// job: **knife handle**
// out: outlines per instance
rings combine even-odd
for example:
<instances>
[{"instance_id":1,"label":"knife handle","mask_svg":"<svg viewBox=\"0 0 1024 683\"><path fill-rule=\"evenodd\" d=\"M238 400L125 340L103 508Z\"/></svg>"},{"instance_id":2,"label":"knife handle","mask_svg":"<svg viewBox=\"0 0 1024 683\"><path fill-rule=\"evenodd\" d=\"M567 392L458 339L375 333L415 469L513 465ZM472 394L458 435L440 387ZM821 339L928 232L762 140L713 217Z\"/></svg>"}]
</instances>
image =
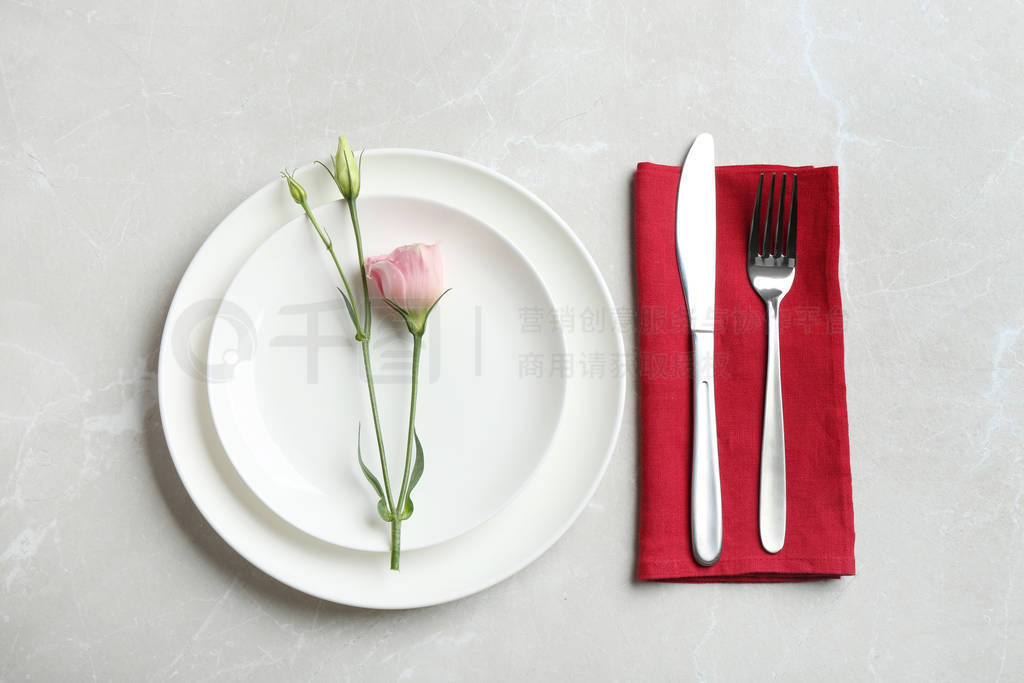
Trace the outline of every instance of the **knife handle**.
<instances>
[{"instance_id":1,"label":"knife handle","mask_svg":"<svg viewBox=\"0 0 1024 683\"><path fill-rule=\"evenodd\" d=\"M714 386L714 331L696 331L692 333L693 345L693 440L691 494L691 536L693 553L697 562L704 566L711 566L718 561L722 548L722 513Z\"/></svg>"}]
</instances>

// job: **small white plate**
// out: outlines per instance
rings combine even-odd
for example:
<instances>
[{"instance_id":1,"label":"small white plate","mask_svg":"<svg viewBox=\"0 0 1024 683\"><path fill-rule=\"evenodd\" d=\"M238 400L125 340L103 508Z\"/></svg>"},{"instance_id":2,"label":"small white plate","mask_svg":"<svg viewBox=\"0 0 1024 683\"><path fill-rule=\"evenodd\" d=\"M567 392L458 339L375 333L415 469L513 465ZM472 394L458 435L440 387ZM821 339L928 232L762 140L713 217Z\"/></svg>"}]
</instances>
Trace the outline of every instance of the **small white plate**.
<instances>
[{"instance_id":1,"label":"small white plate","mask_svg":"<svg viewBox=\"0 0 1024 683\"><path fill-rule=\"evenodd\" d=\"M537 469L558 425L567 381L560 373L528 374L536 360L564 358L565 347L560 328L537 316L556 309L539 276L516 246L471 215L440 203L413 197L370 195L358 200L366 255L386 253L398 245L415 242L440 243L448 293L431 315L421 357L416 427L425 451L425 471L413 495L415 513L402 527L402 548L409 551L443 542L480 525L508 503ZM336 288L341 283L335 265L305 217L296 218L274 233L250 256L226 292L211 334L207 365L221 370L208 378L210 405L217 431L234 466L259 498L289 523L324 541L362 551L388 551L389 528L376 513L377 497L357 466L357 428L360 424L363 460L381 479L379 458L365 381L361 348ZM374 307L371 353L393 493L398 496L404 464L410 393L411 337L397 315L386 306ZM347 208L338 200L316 209L317 222L332 234L338 255L354 290L361 288Z\"/></svg>"},{"instance_id":2,"label":"small white plate","mask_svg":"<svg viewBox=\"0 0 1024 683\"><path fill-rule=\"evenodd\" d=\"M559 428L539 470L513 500L484 524L445 543L403 553L401 573L389 571L386 553L358 551L327 543L299 531L268 508L243 481L222 448L209 411L207 377L218 369L205 367L212 320L231 281L247 259L268 236L301 213L279 179L254 193L221 222L200 248L181 280L169 310L160 348L158 390L161 419L169 451L186 490L209 523L237 552L268 574L297 589L326 600L367 608L400 609L443 603L490 587L528 565L561 537L586 506L608 465L622 418L626 386L623 342L612 299L593 260L565 223L537 197L514 182L478 164L444 154L404 149L368 150L363 158L362 201L376 195L414 196L442 202L479 218L513 243L540 274L558 310L573 327L565 330L566 353L573 361ZM320 168L311 165L298 170L297 176L313 197L336 197L336 189Z\"/></svg>"}]
</instances>

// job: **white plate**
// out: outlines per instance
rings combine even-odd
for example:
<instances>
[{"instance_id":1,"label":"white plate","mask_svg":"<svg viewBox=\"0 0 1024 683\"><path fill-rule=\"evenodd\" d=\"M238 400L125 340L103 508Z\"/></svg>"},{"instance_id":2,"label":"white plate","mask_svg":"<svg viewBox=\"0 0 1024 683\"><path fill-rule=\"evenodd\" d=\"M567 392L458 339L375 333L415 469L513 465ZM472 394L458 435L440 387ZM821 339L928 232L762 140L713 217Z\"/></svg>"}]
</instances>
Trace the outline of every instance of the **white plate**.
<instances>
[{"instance_id":1,"label":"white plate","mask_svg":"<svg viewBox=\"0 0 1024 683\"><path fill-rule=\"evenodd\" d=\"M623 343L610 296L593 261L563 221L535 196L509 180L477 164L441 154L400 149L367 151L363 160L363 195L405 195L432 199L458 208L496 229L515 244L542 277L558 309L573 326L565 334L566 352L574 362L574 373L568 378L561 422L548 454L536 473L513 501L480 527L442 544L403 553L401 573L388 571L386 554L345 549L297 531L263 504L238 475L218 439L209 410L205 375L219 371L206 365L210 325L228 285L247 258L266 237L299 213L282 182L271 183L247 199L214 230L190 264L172 301L161 344L158 379L161 418L171 455L187 490L209 523L234 549L264 571L296 589L327 600L357 606L387 609L418 607L457 599L488 587L512 575L540 555L562 535L585 507L607 466L621 422L625 392ZM333 185L323 172L309 165L297 175L313 197L336 197Z\"/></svg>"},{"instance_id":2,"label":"white plate","mask_svg":"<svg viewBox=\"0 0 1024 683\"><path fill-rule=\"evenodd\" d=\"M357 425L362 424L362 457L380 478L380 465L365 382L361 349L336 288L340 283L335 265L304 216L280 228L252 254L229 287L212 330L207 363L229 370L208 379L211 412L225 450L244 480L269 507L298 528L325 541L359 550L388 551L389 528L376 513L377 497L361 473L356 456ZM523 377L529 359L564 357L564 342L557 324L523 325L524 313L556 310L537 273L510 242L472 216L436 202L410 197L367 195L359 203L366 254L386 253L402 243L440 243L448 294L432 314L421 357L417 428L425 453L425 471L414 493L415 513L402 527L402 549L411 550L446 541L481 524L506 505L536 470L553 437L562 407L566 380L560 373ZM402 321L385 305L375 311L370 346L394 492L397 496L405 455L410 384L411 338ZM331 232L350 283L360 281L347 208L338 200L316 210L319 223Z\"/></svg>"}]
</instances>

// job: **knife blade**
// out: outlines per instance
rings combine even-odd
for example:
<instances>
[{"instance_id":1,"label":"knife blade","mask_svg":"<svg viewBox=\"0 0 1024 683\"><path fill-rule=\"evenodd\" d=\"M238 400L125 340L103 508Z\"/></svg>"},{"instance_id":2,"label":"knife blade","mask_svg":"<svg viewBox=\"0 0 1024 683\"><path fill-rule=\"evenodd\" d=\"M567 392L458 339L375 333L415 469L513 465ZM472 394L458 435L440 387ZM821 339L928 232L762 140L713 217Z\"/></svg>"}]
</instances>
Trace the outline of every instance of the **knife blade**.
<instances>
[{"instance_id":1,"label":"knife blade","mask_svg":"<svg viewBox=\"0 0 1024 683\"><path fill-rule=\"evenodd\" d=\"M716 234L714 144L711 134L701 133L694 141L684 160L677 197L676 232L677 259L691 327L693 374L693 426L691 496L691 538L693 555L699 564L709 567L718 561L722 548L722 516L714 385L714 337Z\"/></svg>"}]
</instances>

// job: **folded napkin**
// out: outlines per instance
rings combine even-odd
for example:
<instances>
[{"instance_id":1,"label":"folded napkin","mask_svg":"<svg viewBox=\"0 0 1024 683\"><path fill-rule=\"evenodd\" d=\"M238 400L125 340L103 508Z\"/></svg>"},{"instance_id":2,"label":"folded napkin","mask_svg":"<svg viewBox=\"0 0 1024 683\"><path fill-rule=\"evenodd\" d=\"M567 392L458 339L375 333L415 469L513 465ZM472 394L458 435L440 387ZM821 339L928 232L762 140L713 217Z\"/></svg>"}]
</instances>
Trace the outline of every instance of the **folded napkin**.
<instances>
[{"instance_id":1,"label":"folded napkin","mask_svg":"<svg viewBox=\"0 0 1024 683\"><path fill-rule=\"evenodd\" d=\"M715 356L716 402L724 532L722 556L713 567L701 567L692 558L690 532L691 411L691 339L675 251L675 204L681 168L641 162L634 177L635 258L638 283L638 335L641 417L641 493L637 572L640 579L691 582L776 582L836 578L854 573L854 530L843 356L842 314L838 276L839 225L837 167L730 166L716 168L717 236ZM746 276L746 246L754 198L760 172L796 172L799 177L798 264L793 285L781 306L780 334L787 477L787 528L784 548L774 556L760 546L758 523L759 473L767 346L765 307Z\"/></svg>"}]
</instances>

